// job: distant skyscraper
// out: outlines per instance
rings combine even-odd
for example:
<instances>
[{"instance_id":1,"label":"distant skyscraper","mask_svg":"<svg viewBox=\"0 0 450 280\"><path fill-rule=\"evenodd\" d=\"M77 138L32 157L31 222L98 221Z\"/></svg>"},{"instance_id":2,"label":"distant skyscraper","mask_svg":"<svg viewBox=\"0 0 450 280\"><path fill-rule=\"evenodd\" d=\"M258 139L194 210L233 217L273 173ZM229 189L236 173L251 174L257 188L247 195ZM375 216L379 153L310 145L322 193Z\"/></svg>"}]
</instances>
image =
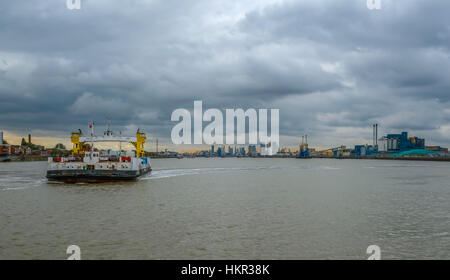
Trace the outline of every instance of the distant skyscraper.
<instances>
[{"instance_id":1,"label":"distant skyscraper","mask_svg":"<svg viewBox=\"0 0 450 280\"><path fill-rule=\"evenodd\" d=\"M256 145L249 145L248 150L248 155L251 156L256 156L257 152L257 148Z\"/></svg>"},{"instance_id":2,"label":"distant skyscraper","mask_svg":"<svg viewBox=\"0 0 450 280\"><path fill-rule=\"evenodd\" d=\"M226 155L231 156L233 155L233 149L231 145L228 147L228 154Z\"/></svg>"},{"instance_id":3,"label":"distant skyscraper","mask_svg":"<svg viewBox=\"0 0 450 280\"><path fill-rule=\"evenodd\" d=\"M217 156L220 157L224 156L224 152L225 152L223 147L218 147L217 152Z\"/></svg>"}]
</instances>

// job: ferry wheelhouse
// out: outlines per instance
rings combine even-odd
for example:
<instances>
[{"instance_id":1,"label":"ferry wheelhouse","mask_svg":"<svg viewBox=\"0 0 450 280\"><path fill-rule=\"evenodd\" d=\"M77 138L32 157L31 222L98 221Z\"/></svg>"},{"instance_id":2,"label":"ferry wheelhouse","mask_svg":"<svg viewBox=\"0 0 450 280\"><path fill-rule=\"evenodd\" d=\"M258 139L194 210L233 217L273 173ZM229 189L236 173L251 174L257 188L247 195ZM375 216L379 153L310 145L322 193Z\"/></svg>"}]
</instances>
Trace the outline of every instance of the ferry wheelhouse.
<instances>
[{"instance_id":1,"label":"ferry wheelhouse","mask_svg":"<svg viewBox=\"0 0 450 280\"><path fill-rule=\"evenodd\" d=\"M146 134L138 130L135 137L123 137L122 135L116 136L109 128L105 131L103 136L95 136L93 122L90 125L90 136L85 137L80 130L71 134L71 141L73 145L72 155L65 157L49 157L48 161L47 178L51 181L76 182L93 182L124 181L135 180L140 177L151 172L150 158L145 157L144 146L146 139ZM118 142L120 146L119 152L103 151L98 151L93 144L99 142ZM136 148L135 152L126 152L122 151L122 143L130 143Z\"/></svg>"}]
</instances>

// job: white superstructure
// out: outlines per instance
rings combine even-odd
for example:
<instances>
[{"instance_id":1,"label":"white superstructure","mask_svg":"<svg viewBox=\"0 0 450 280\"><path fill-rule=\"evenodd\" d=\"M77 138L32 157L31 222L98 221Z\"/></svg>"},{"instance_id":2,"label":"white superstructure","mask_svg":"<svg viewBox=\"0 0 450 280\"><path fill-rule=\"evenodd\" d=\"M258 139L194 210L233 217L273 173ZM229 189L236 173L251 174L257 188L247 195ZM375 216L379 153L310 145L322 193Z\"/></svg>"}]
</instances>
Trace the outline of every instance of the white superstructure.
<instances>
[{"instance_id":1,"label":"white superstructure","mask_svg":"<svg viewBox=\"0 0 450 280\"><path fill-rule=\"evenodd\" d=\"M145 133L138 130L135 137L131 137L115 136L108 127L103 136L95 136L93 122L90 125L90 136L84 137L81 131L72 133L73 154L68 157L49 158L48 163L47 178L54 180L75 181L83 180L90 181L121 180L131 180L150 172L151 171L150 158L145 157L144 146L146 139ZM120 149L118 153L100 153L93 145L98 142L120 142ZM136 148L135 155L131 155L122 151L121 142L132 143Z\"/></svg>"}]
</instances>

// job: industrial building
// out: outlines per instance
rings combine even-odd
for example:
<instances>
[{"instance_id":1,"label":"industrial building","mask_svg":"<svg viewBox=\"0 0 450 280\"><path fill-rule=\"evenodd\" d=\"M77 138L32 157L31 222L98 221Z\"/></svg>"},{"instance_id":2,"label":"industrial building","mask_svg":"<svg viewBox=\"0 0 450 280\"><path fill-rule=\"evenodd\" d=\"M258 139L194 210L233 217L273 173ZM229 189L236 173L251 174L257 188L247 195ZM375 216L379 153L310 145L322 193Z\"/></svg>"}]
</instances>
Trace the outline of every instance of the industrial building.
<instances>
[{"instance_id":1,"label":"industrial building","mask_svg":"<svg viewBox=\"0 0 450 280\"><path fill-rule=\"evenodd\" d=\"M261 143L260 146L260 155L263 156L271 156L275 155L278 151L277 145L275 145L271 142L267 143L269 144L265 144Z\"/></svg>"},{"instance_id":2,"label":"industrial building","mask_svg":"<svg viewBox=\"0 0 450 280\"><path fill-rule=\"evenodd\" d=\"M299 148L299 152L297 156L297 158L310 158L311 156L309 147L308 142L308 137L309 136L305 135L301 137L303 138L302 139Z\"/></svg>"},{"instance_id":3,"label":"industrial building","mask_svg":"<svg viewBox=\"0 0 450 280\"><path fill-rule=\"evenodd\" d=\"M426 146L425 149L427 150L434 151L442 153L448 153L448 148L444 148L440 146Z\"/></svg>"},{"instance_id":4,"label":"industrial building","mask_svg":"<svg viewBox=\"0 0 450 280\"><path fill-rule=\"evenodd\" d=\"M226 156L229 156L230 157L234 155L232 146L230 145L228 148L228 153L227 151Z\"/></svg>"},{"instance_id":5,"label":"industrial building","mask_svg":"<svg viewBox=\"0 0 450 280\"><path fill-rule=\"evenodd\" d=\"M442 148L438 146L428 147L425 146L425 139L416 137L408 137L408 132L402 132L399 134L388 134L378 139L378 124L373 124L373 145L356 145L353 150L352 155L354 157L375 156L379 154L395 154L415 150L427 150L439 152L446 152L445 148Z\"/></svg>"},{"instance_id":6,"label":"industrial building","mask_svg":"<svg viewBox=\"0 0 450 280\"><path fill-rule=\"evenodd\" d=\"M379 152L378 137L378 124L374 124L373 127L373 144L371 145L365 144L367 145L356 145L352 153L351 152L351 156L355 157L368 156L373 156L378 154Z\"/></svg>"},{"instance_id":7,"label":"industrial building","mask_svg":"<svg viewBox=\"0 0 450 280\"><path fill-rule=\"evenodd\" d=\"M225 154L224 147L218 147L217 150L217 155L218 157L222 157L226 155Z\"/></svg>"},{"instance_id":8,"label":"industrial building","mask_svg":"<svg viewBox=\"0 0 450 280\"><path fill-rule=\"evenodd\" d=\"M256 145L249 145L248 148L248 156L257 156L257 149Z\"/></svg>"},{"instance_id":9,"label":"industrial building","mask_svg":"<svg viewBox=\"0 0 450 280\"><path fill-rule=\"evenodd\" d=\"M353 154L356 156L369 156L378 154L378 150L373 145L369 145L365 144L367 145L356 145L354 149Z\"/></svg>"},{"instance_id":10,"label":"industrial building","mask_svg":"<svg viewBox=\"0 0 450 280\"><path fill-rule=\"evenodd\" d=\"M378 140L379 145L378 146L378 152L392 153L401 152L416 149L425 149L425 139L420 138L416 137L408 137L408 132L403 132L400 134L388 134Z\"/></svg>"}]
</instances>

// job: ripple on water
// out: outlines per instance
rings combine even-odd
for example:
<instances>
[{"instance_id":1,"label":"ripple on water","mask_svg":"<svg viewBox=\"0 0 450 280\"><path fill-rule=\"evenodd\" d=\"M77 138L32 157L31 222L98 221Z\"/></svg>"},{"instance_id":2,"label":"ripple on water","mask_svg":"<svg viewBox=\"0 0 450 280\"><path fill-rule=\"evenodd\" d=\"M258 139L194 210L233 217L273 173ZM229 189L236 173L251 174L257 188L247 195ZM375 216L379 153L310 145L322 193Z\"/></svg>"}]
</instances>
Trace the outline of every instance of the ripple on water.
<instances>
[{"instance_id":1,"label":"ripple on water","mask_svg":"<svg viewBox=\"0 0 450 280\"><path fill-rule=\"evenodd\" d=\"M8 177L4 178L0 178L0 191L22 190L38 187L47 182L47 179L42 178L40 179L29 178L19 177Z\"/></svg>"},{"instance_id":2,"label":"ripple on water","mask_svg":"<svg viewBox=\"0 0 450 280\"><path fill-rule=\"evenodd\" d=\"M250 171L254 170L255 171L265 169L276 169L280 167L272 166L270 167L255 167L241 168L237 167L221 168L202 168L180 169L154 170L147 176L140 180L147 180L167 178L180 176L193 175L207 174L223 172L244 171Z\"/></svg>"}]
</instances>

